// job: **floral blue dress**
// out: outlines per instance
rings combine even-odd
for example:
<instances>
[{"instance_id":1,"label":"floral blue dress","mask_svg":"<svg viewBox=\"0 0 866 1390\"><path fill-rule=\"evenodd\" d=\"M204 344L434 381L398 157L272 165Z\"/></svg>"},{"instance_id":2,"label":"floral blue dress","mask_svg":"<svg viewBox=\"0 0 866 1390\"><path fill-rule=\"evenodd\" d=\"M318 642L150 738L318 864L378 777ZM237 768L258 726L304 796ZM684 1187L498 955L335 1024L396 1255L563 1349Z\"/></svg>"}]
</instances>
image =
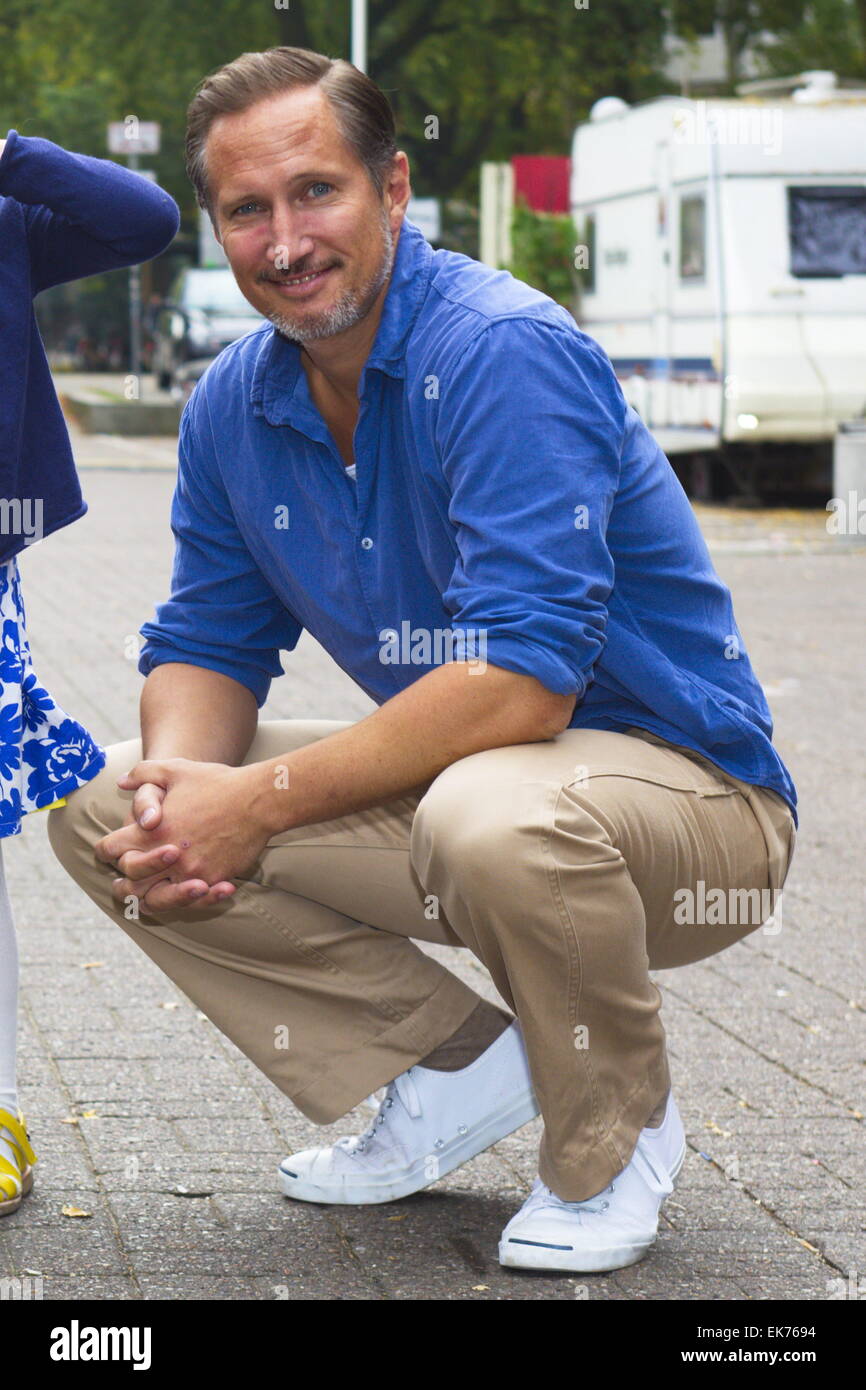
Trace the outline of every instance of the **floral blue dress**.
<instances>
[{"instance_id":1,"label":"floral blue dress","mask_svg":"<svg viewBox=\"0 0 866 1390\"><path fill-rule=\"evenodd\" d=\"M0 563L0 782L0 839L20 833L23 816L29 812L45 809L97 775L105 764L107 754L81 725L67 715L40 684L33 669L16 557Z\"/></svg>"}]
</instances>

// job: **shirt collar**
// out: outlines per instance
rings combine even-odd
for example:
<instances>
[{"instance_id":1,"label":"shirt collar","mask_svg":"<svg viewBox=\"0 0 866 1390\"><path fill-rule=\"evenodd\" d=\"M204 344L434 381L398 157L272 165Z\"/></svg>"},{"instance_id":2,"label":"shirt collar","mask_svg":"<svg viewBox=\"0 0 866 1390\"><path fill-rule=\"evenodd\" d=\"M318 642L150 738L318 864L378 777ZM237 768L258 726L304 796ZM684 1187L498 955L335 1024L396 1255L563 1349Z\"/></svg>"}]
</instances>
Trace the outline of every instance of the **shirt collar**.
<instances>
[{"instance_id":1,"label":"shirt collar","mask_svg":"<svg viewBox=\"0 0 866 1390\"><path fill-rule=\"evenodd\" d=\"M370 368L379 368L395 378L405 377L405 357L407 341L427 291L431 273L433 250L417 226L404 218L399 236L390 280L373 346L362 371L360 386L362 390L366 373ZM271 425L291 424L299 413L309 415L312 407L300 359L300 345L287 338L274 327L259 350L250 390L250 400L254 414L262 414Z\"/></svg>"}]
</instances>

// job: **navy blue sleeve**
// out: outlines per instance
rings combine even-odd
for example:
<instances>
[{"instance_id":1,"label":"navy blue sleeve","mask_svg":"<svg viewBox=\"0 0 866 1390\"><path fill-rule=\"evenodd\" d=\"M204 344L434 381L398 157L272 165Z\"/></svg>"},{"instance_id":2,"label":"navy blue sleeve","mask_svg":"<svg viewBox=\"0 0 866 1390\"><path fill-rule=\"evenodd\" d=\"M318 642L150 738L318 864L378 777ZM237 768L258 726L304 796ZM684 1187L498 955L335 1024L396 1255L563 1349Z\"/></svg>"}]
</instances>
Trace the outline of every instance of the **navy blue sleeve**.
<instances>
[{"instance_id":1,"label":"navy blue sleeve","mask_svg":"<svg viewBox=\"0 0 866 1390\"><path fill-rule=\"evenodd\" d=\"M167 192L136 173L110 160L70 152L41 137L26 137L11 129L0 159L0 194L24 205L31 265L32 294L58 284L150 260L167 248L179 228L179 209Z\"/></svg>"},{"instance_id":2,"label":"navy blue sleeve","mask_svg":"<svg viewBox=\"0 0 866 1390\"><path fill-rule=\"evenodd\" d=\"M145 677L157 665L172 661L201 666L227 675L252 691L260 709L266 700L272 678L283 674L278 652L295 648L303 628L280 600L253 557L238 528L216 461L213 438L200 382L185 408L180 422L178 479L172 503L171 524L176 543L169 599L157 608L155 621L145 623L139 631L145 639L137 668Z\"/></svg>"},{"instance_id":3,"label":"navy blue sleeve","mask_svg":"<svg viewBox=\"0 0 866 1390\"><path fill-rule=\"evenodd\" d=\"M458 559L443 599L455 626L486 634L486 659L493 665L532 676L553 692L583 697L606 639L607 601L614 582L614 564L605 537L618 481L627 407L609 361L598 345L581 332L527 317L495 320L470 342L442 383L435 438L450 495L449 518L456 531Z\"/></svg>"}]
</instances>

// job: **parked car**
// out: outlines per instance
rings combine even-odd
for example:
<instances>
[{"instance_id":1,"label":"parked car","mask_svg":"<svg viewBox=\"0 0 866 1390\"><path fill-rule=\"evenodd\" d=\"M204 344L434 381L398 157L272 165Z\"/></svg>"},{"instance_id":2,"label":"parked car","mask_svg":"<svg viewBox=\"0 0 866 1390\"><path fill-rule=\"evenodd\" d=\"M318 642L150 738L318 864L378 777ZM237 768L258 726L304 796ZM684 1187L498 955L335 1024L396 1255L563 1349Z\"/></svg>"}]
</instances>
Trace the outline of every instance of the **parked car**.
<instances>
[{"instance_id":1,"label":"parked car","mask_svg":"<svg viewBox=\"0 0 866 1390\"><path fill-rule=\"evenodd\" d=\"M229 267L189 268L180 272L173 286L168 300L157 313L153 358L153 369L160 389L167 390L173 387L179 368L189 360L214 358L225 346L262 325L263 317L245 300Z\"/></svg>"},{"instance_id":2,"label":"parked car","mask_svg":"<svg viewBox=\"0 0 866 1390\"><path fill-rule=\"evenodd\" d=\"M212 357L191 359L177 368L171 389L173 395L180 405L185 405L199 381L213 361Z\"/></svg>"}]
</instances>

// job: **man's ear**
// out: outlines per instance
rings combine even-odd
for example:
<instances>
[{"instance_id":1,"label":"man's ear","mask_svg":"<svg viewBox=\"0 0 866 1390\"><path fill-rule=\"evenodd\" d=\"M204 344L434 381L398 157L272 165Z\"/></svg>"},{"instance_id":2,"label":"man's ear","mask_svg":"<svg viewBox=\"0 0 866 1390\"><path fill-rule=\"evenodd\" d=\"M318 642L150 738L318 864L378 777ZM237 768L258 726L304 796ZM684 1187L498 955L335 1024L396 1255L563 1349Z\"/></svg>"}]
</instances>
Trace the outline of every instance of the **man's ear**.
<instances>
[{"instance_id":1,"label":"man's ear","mask_svg":"<svg viewBox=\"0 0 866 1390\"><path fill-rule=\"evenodd\" d=\"M412 193L410 180L411 174L408 157L404 151L399 151L395 154L387 184L387 188L393 203L404 215Z\"/></svg>"}]
</instances>

